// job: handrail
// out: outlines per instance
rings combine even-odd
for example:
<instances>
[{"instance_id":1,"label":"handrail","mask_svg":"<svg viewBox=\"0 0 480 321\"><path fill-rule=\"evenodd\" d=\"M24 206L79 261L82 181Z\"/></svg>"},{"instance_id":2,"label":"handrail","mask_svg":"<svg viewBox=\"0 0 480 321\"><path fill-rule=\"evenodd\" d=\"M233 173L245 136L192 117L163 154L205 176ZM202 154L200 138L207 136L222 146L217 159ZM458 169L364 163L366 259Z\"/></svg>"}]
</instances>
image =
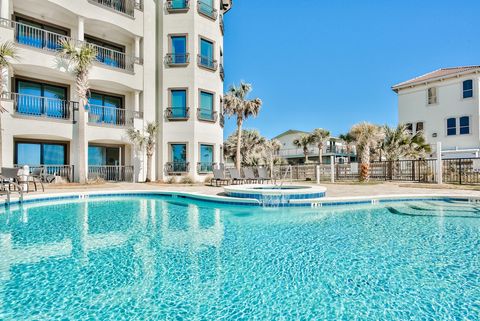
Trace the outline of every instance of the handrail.
<instances>
[{"instance_id":1,"label":"handrail","mask_svg":"<svg viewBox=\"0 0 480 321\"><path fill-rule=\"evenodd\" d=\"M24 198L23 187L21 186L17 183L12 181L8 178L4 177L5 176L0 175L0 179L2 182L2 191L6 192L7 198L6 206L10 205L11 199L11 193L10 189L5 189L4 186L5 188L4 182L7 181L9 185L14 185L12 186L16 187L16 191L19 195L20 204L21 203L22 203Z\"/></svg>"},{"instance_id":2,"label":"handrail","mask_svg":"<svg viewBox=\"0 0 480 321\"><path fill-rule=\"evenodd\" d=\"M293 178L293 172L292 174L293 169L292 165L289 165L287 168L286 172L284 174L282 179L281 177L281 182L279 186L282 187L285 179L286 179L287 174L290 173L290 183L292 182ZM276 182L275 185L276 186L278 186Z\"/></svg>"}]
</instances>

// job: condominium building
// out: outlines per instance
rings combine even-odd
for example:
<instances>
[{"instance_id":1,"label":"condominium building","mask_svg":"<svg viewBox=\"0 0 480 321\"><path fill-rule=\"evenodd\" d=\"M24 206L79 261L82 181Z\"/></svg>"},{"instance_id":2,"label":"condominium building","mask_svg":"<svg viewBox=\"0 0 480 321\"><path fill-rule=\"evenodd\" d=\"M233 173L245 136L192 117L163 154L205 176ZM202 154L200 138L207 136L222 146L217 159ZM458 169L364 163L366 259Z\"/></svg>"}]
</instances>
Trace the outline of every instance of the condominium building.
<instances>
[{"instance_id":1,"label":"condominium building","mask_svg":"<svg viewBox=\"0 0 480 321\"><path fill-rule=\"evenodd\" d=\"M479 156L480 148L480 125L479 120L480 102L478 93L480 66L462 66L464 67L443 68L398 84L391 88L398 94L398 115L399 123L407 124L412 132L423 130L428 143L435 146L438 142L442 142L442 152L445 156L456 157Z\"/></svg>"},{"instance_id":2,"label":"condominium building","mask_svg":"<svg viewBox=\"0 0 480 321\"><path fill-rule=\"evenodd\" d=\"M202 0L198 1L178 0L147 1L141 0L0 0L0 42L11 41L17 44L19 56L11 69L3 71L4 84L2 102L7 111L1 115L1 166L6 167L28 165L32 167L45 166L50 174L72 181L80 181L84 178L120 181L143 181L146 176L146 155L142 150L132 145L126 134L128 127L142 131L148 122L157 121L160 127L153 163L153 179L166 179L170 176L187 175L196 180L202 180L220 159L223 134L223 119L221 115L221 99L223 91L223 14L231 8L231 0ZM96 60L89 74L90 91L85 117L79 117L79 100L75 91L75 78L69 65L57 55L62 39L70 39L78 44L89 43L96 48Z\"/></svg>"},{"instance_id":3,"label":"condominium building","mask_svg":"<svg viewBox=\"0 0 480 321\"><path fill-rule=\"evenodd\" d=\"M302 136L310 133L297 130L288 130L273 138L277 140L281 143L281 147L277 155L284 159L290 164L300 164L305 162L305 156L303 148L300 148L293 143L297 139ZM356 160L355 146L348 146L338 138L331 137L323 148L323 155L322 163L327 164L331 163L331 158L333 155L335 163L348 163ZM319 148L314 144L308 147L308 160L312 162L319 162Z\"/></svg>"}]
</instances>

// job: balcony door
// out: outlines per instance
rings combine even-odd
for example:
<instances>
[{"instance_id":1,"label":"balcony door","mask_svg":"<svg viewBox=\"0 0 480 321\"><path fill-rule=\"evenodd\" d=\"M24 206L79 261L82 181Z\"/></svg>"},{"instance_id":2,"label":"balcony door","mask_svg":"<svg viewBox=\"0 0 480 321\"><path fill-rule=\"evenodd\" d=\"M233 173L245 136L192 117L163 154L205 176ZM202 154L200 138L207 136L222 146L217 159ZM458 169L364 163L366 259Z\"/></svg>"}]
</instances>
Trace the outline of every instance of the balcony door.
<instances>
[{"instance_id":1,"label":"balcony door","mask_svg":"<svg viewBox=\"0 0 480 321\"><path fill-rule=\"evenodd\" d=\"M187 148L186 144L171 144L171 152L172 168L174 172L186 172L187 156Z\"/></svg>"},{"instance_id":2,"label":"balcony door","mask_svg":"<svg viewBox=\"0 0 480 321\"><path fill-rule=\"evenodd\" d=\"M187 111L186 113L187 105L187 91L185 90L171 90L171 97L172 117L175 118L186 118L187 116Z\"/></svg>"},{"instance_id":3,"label":"balcony door","mask_svg":"<svg viewBox=\"0 0 480 321\"><path fill-rule=\"evenodd\" d=\"M214 66L213 62L214 58L214 47L213 42L209 41L205 39L201 39L200 51L201 59L201 65L205 66L209 68L213 68Z\"/></svg>"},{"instance_id":4,"label":"balcony door","mask_svg":"<svg viewBox=\"0 0 480 321\"><path fill-rule=\"evenodd\" d=\"M103 123L115 125L125 125L125 112L123 108L123 99L122 97L106 94L95 92L91 92L89 99L90 108L89 111L89 122L94 123Z\"/></svg>"},{"instance_id":5,"label":"balcony door","mask_svg":"<svg viewBox=\"0 0 480 321\"><path fill-rule=\"evenodd\" d=\"M15 163L20 166L27 165L31 166L50 165L66 165L67 161L67 145L60 143L49 143L30 141L22 141L20 142L15 142Z\"/></svg>"},{"instance_id":6,"label":"balcony door","mask_svg":"<svg viewBox=\"0 0 480 321\"><path fill-rule=\"evenodd\" d=\"M186 36L172 36L171 39L172 61L172 63L177 64L186 64L187 62L187 40Z\"/></svg>"},{"instance_id":7,"label":"balcony door","mask_svg":"<svg viewBox=\"0 0 480 321\"><path fill-rule=\"evenodd\" d=\"M211 93L203 91L201 91L200 94L200 111L199 118L203 120L213 120L213 113L214 99L214 95Z\"/></svg>"},{"instance_id":8,"label":"balcony door","mask_svg":"<svg viewBox=\"0 0 480 321\"><path fill-rule=\"evenodd\" d=\"M16 40L18 43L32 47L41 48L46 48L52 50L57 50L61 48L60 40L64 38L64 36L68 36L68 31L42 22L35 21L21 17L16 17L16 22L18 23L16 26Z\"/></svg>"},{"instance_id":9,"label":"balcony door","mask_svg":"<svg viewBox=\"0 0 480 321\"><path fill-rule=\"evenodd\" d=\"M17 80L16 85L17 101L16 112L23 114L34 115L44 115L55 118L67 118L68 112L68 105L66 101L67 95L67 88L48 84L25 80Z\"/></svg>"},{"instance_id":10,"label":"balcony door","mask_svg":"<svg viewBox=\"0 0 480 321\"><path fill-rule=\"evenodd\" d=\"M202 144L201 146L200 144L200 172L211 172L213 169L214 149L213 145L206 145Z\"/></svg>"},{"instance_id":11,"label":"balcony door","mask_svg":"<svg viewBox=\"0 0 480 321\"><path fill-rule=\"evenodd\" d=\"M88 164L91 166L119 166L121 163L121 151L120 147L94 146L92 145L88 147Z\"/></svg>"}]
</instances>

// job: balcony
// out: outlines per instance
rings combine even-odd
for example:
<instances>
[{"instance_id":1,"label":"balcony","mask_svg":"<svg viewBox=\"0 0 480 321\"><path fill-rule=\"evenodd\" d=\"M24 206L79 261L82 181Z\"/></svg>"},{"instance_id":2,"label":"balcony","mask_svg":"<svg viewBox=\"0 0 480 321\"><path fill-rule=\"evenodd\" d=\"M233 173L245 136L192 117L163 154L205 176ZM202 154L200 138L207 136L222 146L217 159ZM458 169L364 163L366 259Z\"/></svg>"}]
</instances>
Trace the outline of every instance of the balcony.
<instances>
[{"instance_id":1,"label":"balcony","mask_svg":"<svg viewBox=\"0 0 480 321\"><path fill-rule=\"evenodd\" d=\"M87 0L93 4L98 5L106 9L122 14L126 15L133 18L135 9L143 10L143 1L139 0Z\"/></svg>"},{"instance_id":2,"label":"balcony","mask_svg":"<svg viewBox=\"0 0 480 321\"><path fill-rule=\"evenodd\" d=\"M224 21L223 14L221 14L220 17L219 21L220 29L223 36L224 34Z\"/></svg>"},{"instance_id":3,"label":"balcony","mask_svg":"<svg viewBox=\"0 0 480 321\"><path fill-rule=\"evenodd\" d=\"M165 164L165 172L169 175L181 174L188 173L189 171L189 162L169 162Z\"/></svg>"},{"instance_id":4,"label":"balcony","mask_svg":"<svg viewBox=\"0 0 480 321\"><path fill-rule=\"evenodd\" d=\"M133 126L134 116L134 112L125 110L124 108L109 107L89 104L88 109L88 122L95 125L108 126L120 127Z\"/></svg>"},{"instance_id":5,"label":"balcony","mask_svg":"<svg viewBox=\"0 0 480 321\"><path fill-rule=\"evenodd\" d=\"M105 181L116 182L133 182L134 172L134 167L132 166L103 165L98 165L94 166L89 164L88 169L88 180L98 180L100 179Z\"/></svg>"},{"instance_id":6,"label":"balcony","mask_svg":"<svg viewBox=\"0 0 480 321\"><path fill-rule=\"evenodd\" d=\"M56 119L61 120L73 120L73 112L78 109L78 102L75 102L64 100L46 97L15 93L4 93L2 96L2 100L12 100L15 114L31 117Z\"/></svg>"},{"instance_id":7,"label":"balcony","mask_svg":"<svg viewBox=\"0 0 480 321\"><path fill-rule=\"evenodd\" d=\"M165 110L165 118L169 121L187 121L189 118L189 112L190 108L186 107L185 108L179 107L170 107Z\"/></svg>"},{"instance_id":8,"label":"balcony","mask_svg":"<svg viewBox=\"0 0 480 321\"><path fill-rule=\"evenodd\" d=\"M208 69L212 71L216 71L218 68L218 62L211 57L201 56L203 55L198 55L198 65L201 67Z\"/></svg>"},{"instance_id":9,"label":"balcony","mask_svg":"<svg viewBox=\"0 0 480 321\"><path fill-rule=\"evenodd\" d=\"M44 181L49 183L54 180L57 176L69 182L74 182L74 165L36 165L30 166L29 164L30 171L33 172L36 170L42 170L43 174L39 177ZM23 165L14 164L14 167L19 168L23 168Z\"/></svg>"},{"instance_id":10,"label":"balcony","mask_svg":"<svg viewBox=\"0 0 480 321\"><path fill-rule=\"evenodd\" d=\"M188 12L190 7L190 3L189 0L167 0L166 3L166 8L167 12L172 13L183 13Z\"/></svg>"},{"instance_id":11,"label":"balcony","mask_svg":"<svg viewBox=\"0 0 480 321\"><path fill-rule=\"evenodd\" d=\"M208 162L198 162L197 165L197 173L200 174L208 174L213 172L213 169L216 165L216 163Z\"/></svg>"},{"instance_id":12,"label":"balcony","mask_svg":"<svg viewBox=\"0 0 480 321\"><path fill-rule=\"evenodd\" d=\"M225 75L224 68L222 63L220 63L219 68L219 73L220 77L222 80L223 82L225 78Z\"/></svg>"},{"instance_id":13,"label":"balcony","mask_svg":"<svg viewBox=\"0 0 480 321\"><path fill-rule=\"evenodd\" d=\"M185 53L179 54L168 53L165 57L164 61L167 66L172 67L179 67L186 66L188 65L190 61L190 57L189 53Z\"/></svg>"},{"instance_id":14,"label":"balcony","mask_svg":"<svg viewBox=\"0 0 480 321\"><path fill-rule=\"evenodd\" d=\"M214 111L207 109L198 108L197 111L197 118L199 121L216 122L218 118L218 113L215 111Z\"/></svg>"},{"instance_id":15,"label":"balcony","mask_svg":"<svg viewBox=\"0 0 480 321\"><path fill-rule=\"evenodd\" d=\"M96 57L96 61L101 64L113 68L120 69L132 72L134 71L134 66L137 61L135 57L131 56L127 56L125 53L107 48L93 44L89 44L94 47L97 53Z\"/></svg>"},{"instance_id":16,"label":"balcony","mask_svg":"<svg viewBox=\"0 0 480 321\"><path fill-rule=\"evenodd\" d=\"M218 16L218 10L206 3L201 0L200 0L197 2L198 6L198 12L202 15L213 20L216 20Z\"/></svg>"}]
</instances>

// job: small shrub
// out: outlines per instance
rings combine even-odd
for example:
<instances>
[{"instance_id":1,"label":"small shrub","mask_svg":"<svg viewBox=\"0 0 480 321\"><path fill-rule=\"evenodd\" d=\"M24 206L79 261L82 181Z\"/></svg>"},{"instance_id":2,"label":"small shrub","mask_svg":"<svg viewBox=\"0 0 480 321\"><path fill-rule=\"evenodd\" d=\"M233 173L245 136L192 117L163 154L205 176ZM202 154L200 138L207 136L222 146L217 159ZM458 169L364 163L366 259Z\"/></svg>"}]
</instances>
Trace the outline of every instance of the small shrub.
<instances>
[{"instance_id":1,"label":"small shrub","mask_svg":"<svg viewBox=\"0 0 480 321\"><path fill-rule=\"evenodd\" d=\"M211 184L211 182L213 178L213 177L212 175L208 175L205 179L204 183L207 184Z\"/></svg>"},{"instance_id":2,"label":"small shrub","mask_svg":"<svg viewBox=\"0 0 480 321\"><path fill-rule=\"evenodd\" d=\"M167 184L175 184L176 182L176 177L172 176L173 177L168 178L166 181Z\"/></svg>"},{"instance_id":3,"label":"small shrub","mask_svg":"<svg viewBox=\"0 0 480 321\"><path fill-rule=\"evenodd\" d=\"M186 176L182 177L182 178L180 182L182 184L192 184L194 183L193 179L189 176Z\"/></svg>"}]
</instances>

